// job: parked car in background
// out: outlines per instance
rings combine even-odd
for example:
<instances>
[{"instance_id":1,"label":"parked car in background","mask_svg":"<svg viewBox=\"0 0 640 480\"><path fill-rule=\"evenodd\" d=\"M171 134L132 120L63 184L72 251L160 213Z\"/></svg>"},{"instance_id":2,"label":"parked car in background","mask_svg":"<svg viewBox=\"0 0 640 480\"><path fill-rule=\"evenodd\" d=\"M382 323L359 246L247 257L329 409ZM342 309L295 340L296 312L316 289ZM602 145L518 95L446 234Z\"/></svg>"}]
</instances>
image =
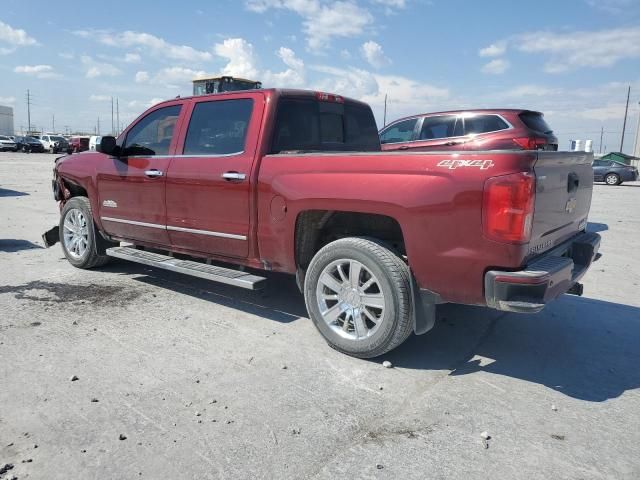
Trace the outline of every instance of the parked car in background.
<instances>
[{"instance_id":1,"label":"parked car in background","mask_svg":"<svg viewBox=\"0 0 640 480\"><path fill-rule=\"evenodd\" d=\"M19 150L28 153L34 152L39 153L43 153L45 150L44 146L40 140L31 136L27 136L23 137L16 137L16 144Z\"/></svg>"},{"instance_id":2,"label":"parked car in background","mask_svg":"<svg viewBox=\"0 0 640 480\"><path fill-rule=\"evenodd\" d=\"M89 150L89 137L83 136L74 136L69 139L68 153L78 153L84 151Z\"/></svg>"},{"instance_id":3,"label":"parked car in background","mask_svg":"<svg viewBox=\"0 0 640 480\"><path fill-rule=\"evenodd\" d=\"M61 152L66 151L68 147L68 143L62 136L50 134L42 134L44 135L34 136L34 137L39 139L42 143L46 151L53 153L57 153Z\"/></svg>"},{"instance_id":4,"label":"parked car in background","mask_svg":"<svg viewBox=\"0 0 640 480\"><path fill-rule=\"evenodd\" d=\"M56 153L67 152L69 145L68 141L62 136L54 135L56 136L50 136L50 138L53 142L53 146L51 148L52 153Z\"/></svg>"},{"instance_id":5,"label":"parked car in background","mask_svg":"<svg viewBox=\"0 0 640 480\"><path fill-rule=\"evenodd\" d=\"M638 178L638 170L636 167L627 165L619 162L599 159L593 162L594 181L599 181L604 182L608 185L619 185L626 181L636 181Z\"/></svg>"},{"instance_id":6,"label":"parked car in background","mask_svg":"<svg viewBox=\"0 0 640 480\"><path fill-rule=\"evenodd\" d=\"M17 146L14 140L7 136L0 136L0 151L14 151L14 152L18 150Z\"/></svg>"},{"instance_id":7,"label":"parked car in background","mask_svg":"<svg viewBox=\"0 0 640 480\"><path fill-rule=\"evenodd\" d=\"M89 149L90 151L94 151L99 150L100 143L102 137L100 136L91 136L89 140Z\"/></svg>"},{"instance_id":8,"label":"parked car in background","mask_svg":"<svg viewBox=\"0 0 640 480\"><path fill-rule=\"evenodd\" d=\"M480 110L454 111L423 114L397 120L381 130L379 134L383 150L416 150L420 151L437 150L511 150L515 149L528 150L549 150L556 151L558 147L558 140L540 112L521 109L484 109Z\"/></svg>"}]
</instances>

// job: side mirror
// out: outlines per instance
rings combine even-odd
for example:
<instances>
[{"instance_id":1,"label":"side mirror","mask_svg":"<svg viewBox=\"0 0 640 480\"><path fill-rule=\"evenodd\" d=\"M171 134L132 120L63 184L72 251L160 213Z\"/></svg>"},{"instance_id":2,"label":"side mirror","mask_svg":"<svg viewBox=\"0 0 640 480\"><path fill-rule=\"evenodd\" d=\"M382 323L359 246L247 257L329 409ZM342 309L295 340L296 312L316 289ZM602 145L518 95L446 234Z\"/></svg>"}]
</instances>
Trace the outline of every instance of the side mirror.
<instances>
[{"instance_id":1,"label":"side mirror","mask_svg":"<svg viewBox=\"0 0 640 480\"><path fill-rule=\"evenodd\" d=\"M96 145L96 150L102 153L109 155L116 156L120 153L120 149L116 143L116 138L112 136L102 136L100 143Z\"/></svg>"}]
</instances>

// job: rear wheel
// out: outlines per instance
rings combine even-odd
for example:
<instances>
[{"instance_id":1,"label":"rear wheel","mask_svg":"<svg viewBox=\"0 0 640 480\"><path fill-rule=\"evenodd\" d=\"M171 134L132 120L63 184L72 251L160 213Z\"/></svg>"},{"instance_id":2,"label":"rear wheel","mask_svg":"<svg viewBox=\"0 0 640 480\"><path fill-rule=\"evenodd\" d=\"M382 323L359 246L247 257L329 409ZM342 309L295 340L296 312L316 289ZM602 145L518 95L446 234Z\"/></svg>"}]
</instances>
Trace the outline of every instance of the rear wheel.
<instances>
[{"instance_id":1,"label":"rear wheel","mask_svg":"<svg viewBox=\"0 0 640 480\"><path fill-rule=\"evenodd\" d=\"M88 269L106 264L109 260L104 251L107 247L115 245L102 239L95 229L90 202L86 197L72 197L65 205L62 211L59 225L60 239L64 255L71 264L77 268Z\"/></svg>"},{"instance_id":2,"label":"rear wheel","mask_svg":"<svg viewBox=\"0 0 640 480\"><path fill-rule=\"evenodd\" d=\"M378 240L354 237L337 240L323 247L313 258L306 273L304 291L307 308L313 322L330 346L343 353L362 358L372 358L383 354L403 343L412 331L410 281L410 271L405 262Z\"/></svg>"},{"instance_id":3,"label":"rear wheel","mask_svg":"<svg viewBox=\"0 0 640 480\"><path fill-rule=\"evenodd\" d=\"M621 183L619 175L618 175L614 173L608 173L605 177L605 183L608 185L618 185Z\"/></svg>"}]
</instances>

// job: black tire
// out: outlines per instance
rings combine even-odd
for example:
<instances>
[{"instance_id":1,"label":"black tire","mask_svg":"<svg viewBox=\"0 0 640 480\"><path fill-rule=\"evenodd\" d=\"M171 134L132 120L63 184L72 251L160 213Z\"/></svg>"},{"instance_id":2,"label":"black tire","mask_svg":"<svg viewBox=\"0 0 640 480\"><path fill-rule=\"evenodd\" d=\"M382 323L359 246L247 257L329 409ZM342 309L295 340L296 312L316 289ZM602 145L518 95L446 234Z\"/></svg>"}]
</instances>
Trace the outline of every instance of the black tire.
<instances>
[{"instance_id":1,"label":"black tire","mask_svg":"<svg viewBox=\"0 0 640 480\"><path fill-rule=\"evenodd\" d=\"M105 252L106 248L117 245L103 239L97 231L93 220L93 216L89 200L85 197L78 196L70 199L65 205L61 213L59 228L60 241L64 255L73 266L83 269L89 269L105 265L110 259ZM88 224L87 235L88 240L86 249L82 255L78 256L69 252L64 238L65 232L65 220L72 210L80 210Z\"/></svg>"},{"instance_id":2,"label":"black tire","mask_svg":"<svg viewBox=\"0 0 640 480\"><path fill-rule=\"evenodd\" d=\"M615 173L612 172L605 175L604 180L607 185L612 185L610 186L619 185L622 183L619 175Z\"/></svg>"},{"instance_id":3,"label":"black tire","mask_svg":"<svg viewBox=\"0 0 640 480\"><path fill-rule=\"evenodd\" d=\"M411 275L408 265L386 245L376 239L352 237L332 242L320 249L313 258L306 273L304 288L305 303L310 316L316 327L331 347L345 354L360 358L371 358L379 356L395 348L404 342L413 330L411 290ZM324 270L340 260L354 260L360 263L374 275L380 285L380 292L384 296L385 307L379 318L380 323L370 336L358 339L346 338L329 325L321 315L317 292L320 277Z\"/></svg>"}]
</instances>

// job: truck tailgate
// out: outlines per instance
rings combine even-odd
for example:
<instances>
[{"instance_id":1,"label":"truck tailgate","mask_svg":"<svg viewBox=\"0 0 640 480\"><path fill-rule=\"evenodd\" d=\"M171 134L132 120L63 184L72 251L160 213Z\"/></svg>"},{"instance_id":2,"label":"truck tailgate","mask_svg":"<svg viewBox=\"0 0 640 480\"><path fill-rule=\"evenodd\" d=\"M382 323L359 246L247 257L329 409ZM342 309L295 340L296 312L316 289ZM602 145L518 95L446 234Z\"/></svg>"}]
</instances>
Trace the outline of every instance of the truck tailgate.
<instances>
[{"instance_id":1,"label":"truck tailgate","mask_svg":"<svg viewBox=\"0 0 640 480\"><path fill-rule=\"evenodd\" d=\"M552 152L540 151L534 167L536 178L536 195L531 238L528 257L533 257L551 248L577 233L585 228L591 201L593 184L592 154L583 152Z\"/></svg>"}]
</instances>

